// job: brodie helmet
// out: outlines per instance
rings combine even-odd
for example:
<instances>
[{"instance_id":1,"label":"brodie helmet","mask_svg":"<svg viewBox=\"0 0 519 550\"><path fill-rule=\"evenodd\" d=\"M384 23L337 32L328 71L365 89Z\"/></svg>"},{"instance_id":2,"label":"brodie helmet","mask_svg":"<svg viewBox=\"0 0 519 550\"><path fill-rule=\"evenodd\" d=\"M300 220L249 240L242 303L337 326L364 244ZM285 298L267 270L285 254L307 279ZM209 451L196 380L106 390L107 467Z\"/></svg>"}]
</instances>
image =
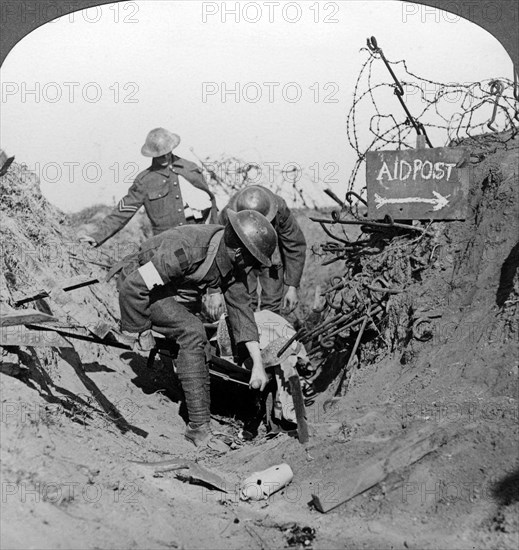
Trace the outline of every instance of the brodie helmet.
<instances>
[{"instance_id":1,"label":"brodie helmet","mask_svg":"<svg viewBox=\"0 0 519 550\"><path fill-rule=\"evenodd\" d=\"M228 209L227 214L230 225L241 242L255 259L265 266L271 267L271 257L275 249L277 242L277 235L273 227L264 215L254 210L243 210L238 212Z\"/></svg>"},{"instance_id":2,"label":"brodie helmet","mask_svg":"<svg viewBox=\"0 0 519 550\"><path fill-rule=\"evenodd\" d=\"M266 188L259 185L251 185L239 191L230 199L228 207L237 212L245 210L254 210L264 215L270 223L278 212L278 207L276 197L271 191Z\"/></svg>"},{"instance_id":3,"label":"brodie helmet","mask_svg":"<svg viewBox=\"0 0 519 550\"><path fill-rule=\"evenodd\" d=\"M142 155L149 157L159 157L171 152L175 148L180 144L180 137L176 134L170 132L163 128L156 128L149 132L146 138L145 144L142 146L141 151Z\"/></svg>"}]
</instances>

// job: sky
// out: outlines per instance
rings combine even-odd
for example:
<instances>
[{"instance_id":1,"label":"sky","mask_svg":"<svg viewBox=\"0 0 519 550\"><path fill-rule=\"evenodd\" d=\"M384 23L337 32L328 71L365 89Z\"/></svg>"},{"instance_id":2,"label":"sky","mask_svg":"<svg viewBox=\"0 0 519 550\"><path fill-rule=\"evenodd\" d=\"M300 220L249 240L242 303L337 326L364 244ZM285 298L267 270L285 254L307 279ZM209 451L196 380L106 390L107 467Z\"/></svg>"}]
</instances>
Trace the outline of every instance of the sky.
<instances>
[{"instance_id":1,"label":"sky","mask_svg":"<svg viewBox=\"0 0 519 550\"><path fill-rule=\"evenodd\" d=\"M316 202L329 205L321 180L342 197L356 157L346 138L346 121L358 73L367 57L363 49L369 36L374 36L390 60L405 59L410 70L431 80L445 82L471 82L500 77L512 78L512 62L496 38L467 20L427 7L394 1L213 2L150 0L107 5L66 15L33 31L15 46L1 67L0 146L39 175L43 194L60 209L70 213L98 203L113 204L124 195L138 173L150 164L139 152L149 130L162 126L182 137L175 154L196 162L192 149L202 158L236 157L259 165L268 181L272 169L297 166L312 176L310 182ZM397 118L405 118L393 94L382 99ZM364 136L372 112L365 110L358 132ZM377 79L391 81L381 61L377 64ZM445 136L437 134L435 145L444 146ZM365 184L360 177L356 187Z\"/></svg>"}]
</instances>

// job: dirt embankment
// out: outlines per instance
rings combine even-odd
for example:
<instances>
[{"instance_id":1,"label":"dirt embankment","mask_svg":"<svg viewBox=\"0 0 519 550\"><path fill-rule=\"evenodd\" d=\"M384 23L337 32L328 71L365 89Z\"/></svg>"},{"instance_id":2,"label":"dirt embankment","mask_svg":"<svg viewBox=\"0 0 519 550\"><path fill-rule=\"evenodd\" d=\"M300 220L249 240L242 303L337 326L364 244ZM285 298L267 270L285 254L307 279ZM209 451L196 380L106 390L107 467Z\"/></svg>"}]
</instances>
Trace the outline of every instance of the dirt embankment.
<instances>
[{"instance_id":1,"label":"dirt embankment","mask_svg":"<svg viewBox=\"0 0 519 550\"><path fill-rule=\"evenodd\" d=\"M272 548L290 546L322 548L516 548L518 535L519 483L517 416L518 405L517 312L519 295L518 254L518 141L489 154L474 167L469 220L436 225L436 246L421 280L406 289L406 300L424 319L429 337L419 341L411 336L376 362L362 362L351 378L347 394L325 412L308 411L312 437L306 449L288 436L259 440L222 455L206 452L201 462L227 478L231 492L227 496L176 480L173 472L153 475L128 461L195 456L181 436L184 425L178 413L178 394L173 373L159 361L150 371L144 357L78 341L71 348L41 347L3 347L0 378L1 402L2 547L9 548L216 548ZM33 175L16 164L0 181L2 188L2 271L0 295L2 313L14 305L14 293L41 288L78 274L105 274L100 268L84 261L109 261L74 244L76 236L64 216L45 202ZM336 500L352 471L389 449L392 441L422 428L445 434L446 443L409 468L404 463L376 486L325 515L308 506L312 493ZM102 283L64 294L57 293L34 304L62 320L117 323L118 308L113 284ZM290 487L267 502L238 503L233 483L278 462L288 462L296 474ZM326 278L313 263L306 274L303 296L311 302L313 286ZM242 398L229 384L212 384L228 402ZM303 224L310 243L315 239L315 225Z\"/></svg>"}]
</instances>

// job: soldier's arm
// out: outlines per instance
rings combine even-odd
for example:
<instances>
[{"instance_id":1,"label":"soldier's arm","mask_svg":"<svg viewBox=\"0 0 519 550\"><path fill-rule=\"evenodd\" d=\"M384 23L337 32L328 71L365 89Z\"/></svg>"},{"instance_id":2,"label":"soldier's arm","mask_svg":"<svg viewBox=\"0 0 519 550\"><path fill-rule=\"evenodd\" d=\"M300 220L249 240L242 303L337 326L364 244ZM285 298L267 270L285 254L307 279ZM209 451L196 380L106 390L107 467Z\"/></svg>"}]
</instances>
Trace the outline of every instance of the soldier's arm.
<instances>
[{"instance_id":1,"label":"soldier's arm","mask_svg":"<svg viewBox=\"0 0 519 550\"><path fill-rule=\"evenodd\" d=\"M232 332L236 343L243 343L251 341L259 342L259 335L253 312L251 305L251 299L246 282L246 275L242 274L239 278L234 280L231 284L223 288L223 292L229 317Z\"/></svg>"},{"instance_id":2,"label":"soldier's arm","mask_svg":"<svg viewBox=\"0 0 519 550\"><path fill-rule=\"evenodd\" d=\"M289 209L284 200L280 199L278 213L278 231L280 246L285 272L285 284L289 286L298 287L302 278L306 257L306 240L300 227L294 216Z\"/></svg>"},{"instance_id":3,"label":"soldier's arm","mask_svg":"<svg viewBox=\"0 0 519 550\"><path fill-rule=\"evenodd\" d=\"M144 201L144 194L143 187L139 180L136 180L129 190L126 196L121 199L118 204L109 215L104 218L98 225L95 231L89 235L96 241L98 247L102 244L125 226L140 208Z\"/></svg>"},{"instance_id":4,"label":"soldier's arm","mask_svg":"<svg viewBox=\"0 0 519 550\"><path fill-rule=\"evenodd\" d=\"M259 344L259 335L252 308L250 295L246 283L246 275L242 274L234 283L224 290L224 294L232 332L236 343L244 343L252 360L252 368L249 386L254 389L263 390L268 382L268 378L263 364Z\"/></svg>"}]
</instances>

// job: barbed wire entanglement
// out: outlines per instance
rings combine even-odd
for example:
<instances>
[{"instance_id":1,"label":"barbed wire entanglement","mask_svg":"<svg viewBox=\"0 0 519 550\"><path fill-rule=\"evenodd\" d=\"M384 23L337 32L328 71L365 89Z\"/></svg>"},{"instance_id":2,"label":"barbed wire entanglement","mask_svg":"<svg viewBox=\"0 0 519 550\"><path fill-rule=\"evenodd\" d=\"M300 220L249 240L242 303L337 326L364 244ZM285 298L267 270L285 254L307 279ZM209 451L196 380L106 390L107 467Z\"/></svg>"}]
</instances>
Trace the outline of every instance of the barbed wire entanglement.
<instances>
[{"instance_id":1,"label":"barbed wire entanglement","mask_svg":"<svg viewBox=\"0 0 519 550\"><path fill-rule=\"evenodd\" d=\"M389 61L378 46L375 38L371 37L361 53L366 56L354 86L353 102L346 120L347 140L357 156L342 196L328 193L339 206L330 216L310 217L323 228L328 240L313 244L312 252L321 257L322 266L337 262L337 275L317 286L313 311L303 322L297 336L307 347L315 371L304 377L303 390L309 402L325 389L328 396L341 394L347 390L354 367L375 361L384 355L403 348L412 340L424 342L432 338L433 313L421 311L409 289L426 278L429 270L447 268L438 251L448 246L441 227L433 225L433 220L393 220L388 214L382 219L368 219L366 183L359 180L369 152L384 150L406 150L424 147L469 147L471 164L477 163L498 149L518 148L517 136L519 123L517 82L504 78L467 83L443 83L419 76L410 71L405 61ZM339 360L339 371L331 372L330 361L339 354L344 354Z\"/></svg>"},{"instance_id":2,"label":"barbed wire entanglement","mask_svg":"<svg viewBox=\"0 0 519 550\"><path fill-rule=\"evenodd\" d=\"M368 151L413 149L415 145L413 121L432 134L433 147L454 146L467 139L476 139L484 135L488 142L496 142L505 146L512 141L519 128L519 88L517 82L506 78L492 79L469 83L443 83L419 76L409 70L405 60L393 61L385 60L400 80L400 86L394 82L375 82L374 69L382 65L382 51L375 46L360 49L367 57L361 68L355 84L353 102L347 117L346 127L348 143L356 153L357 157L348 181L347 192L353 190ZM391 100L391 95L400 95L408 105L414 121L410 120L396 102ZM367 128L369 132L361 132L365 142L361 144L360 127ZM356 185L362 196L365 192L365 186Z\"/></svg>"},{"instance_id":3,"label":"barbed wire entanglement","mask_svg":"<svg viewBox=\"0 0 519 550\"><path fill-rule=\"evenodd\" d=\"M261 185L268 188L275 193L283 197L292 208L316 208L321 201L322 193L312 182L316 179L309 174L309 169L294 162L283 164L279 162L248 162L236 156L223 154L218 157L208 157L204 159L198 158L204 169L209 184L217 197L221 197L225 202L234 194L241 189L250 185Z\"/></svg>"}]
</instances>

